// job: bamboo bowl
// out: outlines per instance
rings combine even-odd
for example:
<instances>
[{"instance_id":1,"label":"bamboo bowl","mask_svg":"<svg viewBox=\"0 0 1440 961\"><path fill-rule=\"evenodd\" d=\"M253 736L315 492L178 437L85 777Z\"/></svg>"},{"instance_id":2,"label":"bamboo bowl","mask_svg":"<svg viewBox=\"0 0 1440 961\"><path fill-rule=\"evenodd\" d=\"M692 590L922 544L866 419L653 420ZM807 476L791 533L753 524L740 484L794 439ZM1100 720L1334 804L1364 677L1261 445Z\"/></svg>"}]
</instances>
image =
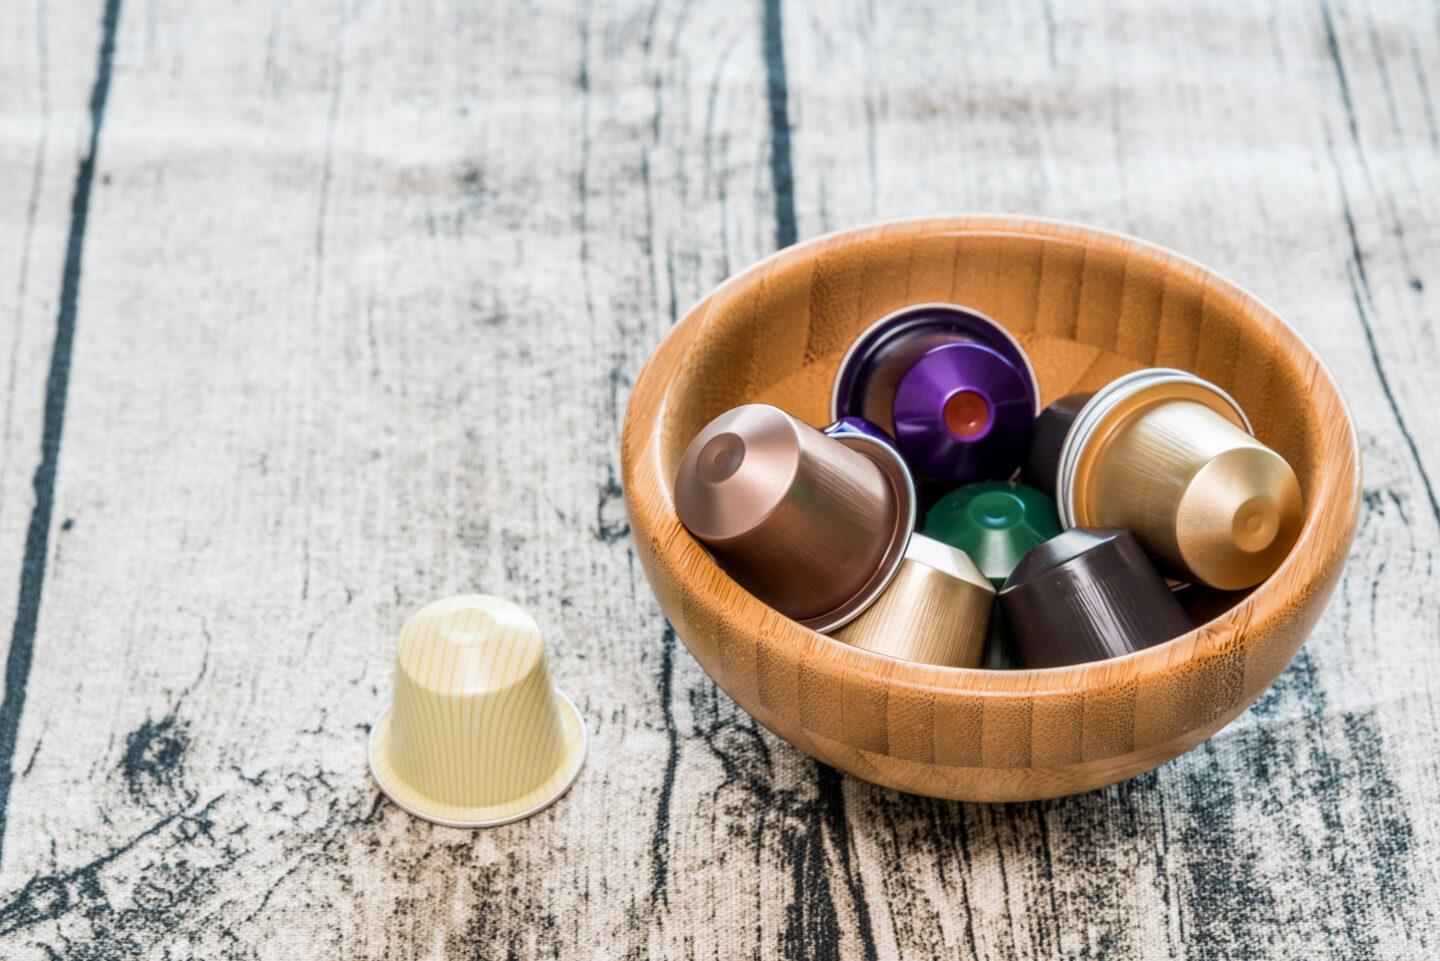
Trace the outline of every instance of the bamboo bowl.
<instances>
[{"instance_id":1,"label":"bamboo bowl","mask_svg":"<svg viewBox=\"0 0 1440 961\"><path fill-rule=\"evenodd\" d=\"M728 280L691 311L659 345L634 386L622 440L623 484L635 547L664 612L697 660L726 693L771 731L820 760L871 782L923 795L978 801L1032 800L1092 790L1149 770L1192 748L1230 722L1278 677L1313 628L1339 579L1356 525L1361 495L1359 451L1352 419L1333 378L1304 341L1273 311L1226 279L1176 254L1124 236L1048 220L977 216L893 222L831 235L786 249ZM1170 365L1193 371L1225 388L1246 410L1259 437L1291 461L1305 495L1306 519L1296 547L1275 574L1196 630L1150 649L1113 660L1046 670L988 671L928 666L872 654L802 627L757 601L722 572L677 520L671 489L680 454L700 427L726 409L748 402L770 402L819 427L827 422L831 380L848 345L871 321L905 304L947 300L976 308L1004 323L1031 353L1046 403L1070 391L1095 389L1128 370Z\"/></svg>"}]
</instances>

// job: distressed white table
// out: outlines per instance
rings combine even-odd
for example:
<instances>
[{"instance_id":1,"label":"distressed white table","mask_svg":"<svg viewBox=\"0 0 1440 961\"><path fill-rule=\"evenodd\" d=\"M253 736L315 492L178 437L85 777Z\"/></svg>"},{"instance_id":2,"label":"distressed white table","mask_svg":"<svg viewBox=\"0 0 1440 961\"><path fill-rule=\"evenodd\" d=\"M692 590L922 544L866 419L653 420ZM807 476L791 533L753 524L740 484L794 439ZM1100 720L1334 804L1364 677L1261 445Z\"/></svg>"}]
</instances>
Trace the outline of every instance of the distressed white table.
<instances>
[{"instance_id":1,"label":"distressed white table","mask_svg":"<svg viewBox=\"0 0 1440 961\"><path fill-rule=\"evenodd\" d=\"M633 2L196 4L172 0L18 0L0 7L0 623L10 625L0 732L0 956L7 958L859 957L1424 958L1440 947L1440 732L1436 371L1440 366L1440 16L1433 2L1114 3ZM1317 633L1273 690L1211 743L1148 775L1102 792L1044 803L983 807L904 796L835 774L766 733L716 690L668 629L633 558L618 483L618 438L628 391L647 354L679 314L728 273L797 238L889 216L967 210L1019 211L1093 222L1170 245L1236 278L1290 317L1334 368L1360 420L1366 461L1366 507L1345 579ZM429 599L468 589L503 593L529 606L548 633L556 678L590 720L591 760L569 796L534 820L478 834L418 823L379 797L365 766L365 733L388 699L393 639L406 616Z\"/></svg>"}]
</instances>

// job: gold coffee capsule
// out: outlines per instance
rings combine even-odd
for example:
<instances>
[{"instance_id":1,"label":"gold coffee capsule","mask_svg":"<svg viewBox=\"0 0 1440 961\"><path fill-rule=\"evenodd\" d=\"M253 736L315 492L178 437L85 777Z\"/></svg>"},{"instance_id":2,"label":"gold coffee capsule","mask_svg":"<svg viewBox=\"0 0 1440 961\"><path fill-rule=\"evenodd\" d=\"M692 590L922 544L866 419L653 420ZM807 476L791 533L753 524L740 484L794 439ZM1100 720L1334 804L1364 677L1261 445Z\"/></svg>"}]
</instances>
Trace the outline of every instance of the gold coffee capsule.
<instances>
[{"instance_id":1,"label":"gold coffee capsule","mask_svg":"<svg viewBox=\"0 0 1440 961\"><path fill-rule=\"evenodd\" d=\"M966 553L922 534L913 534L898 571L885 591L852 621L834 633L836 638L869 651L929 664L968 668L979 667L996 590Z\"/></svg>"},{"instance_id":2,"label":"gold coffee capsule","mask_svg":"<svg viewBox=\"0 0 1440 961\"><path fill-rule=\"evenodd\" d=\"M1066 438L1060 459L1058 504L1065 527L1128 528L1169 573L1220 589L1233 590L1252 586L1267 578L1284 559L1298 536L1303 518L1302 495L1294 472L1281 456L1254 438L1244 412L1226 392L1191 373L1155 367L1123 376L1096 393L1076 418Z\"/></svg>"}]
</instances>

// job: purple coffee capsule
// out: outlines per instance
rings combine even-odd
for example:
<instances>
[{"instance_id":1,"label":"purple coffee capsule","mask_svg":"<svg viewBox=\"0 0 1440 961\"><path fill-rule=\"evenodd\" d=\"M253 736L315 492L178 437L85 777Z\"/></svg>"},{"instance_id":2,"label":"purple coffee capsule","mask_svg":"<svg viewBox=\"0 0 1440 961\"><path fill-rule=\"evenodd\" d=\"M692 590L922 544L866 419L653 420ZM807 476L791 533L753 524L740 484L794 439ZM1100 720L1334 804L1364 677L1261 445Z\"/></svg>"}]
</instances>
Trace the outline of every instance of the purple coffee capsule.
<instances>
[{"instance_id":1,"label":"purple coffee capsule","mask_svg":"<svg viewBox=\"0 0 1440 961\"><path fill-rule=\"evenodd\" d=\"M980 480L1010 477L1019 461L1036 411L1032 389L1021 370L990 348L974 343L953 343L934 348L910 367L897 386L893 409L896 440L914 468L924 474L958 485Z\"/></svg>"},{"instance_id":2,"label":"purple coffee capsule","mask_svg":"<svg viewBox=\"0 0 1440 961\"><path fill-rule=\"evenodd\" d=\"M839 367L832 392L832 417L862 416L892 434L917 471L951 484L1010 476L1023 450L1029 426L1039 408L1038 381L1025 351L1003 326L983 314L954 304L928 303L903 308L879 320L857 338Z\"/></svg>"},{"instance_id":3,"label":"purple coffee capsule","mask_svg":"<svg viewBox=\"0 0 1440 961\"><path fill-rule=\"evenodd\" d=\"M822 432L827 435L834 436L845 434L860 434L885 443L898 453L900 452L893 438L877 425L870 421L858 416L846 416L823 428Z\"/></svg>"},{"instance_id":4,"label":"purple coffee capsule","mask_svg":"<svg viewBox=\"0 0 1440 961\"><path fill-rule=\"evenodd\" d=\"M1074 527L1026 552L998 596L1017 658L1025 668L1045 668L1105 659L1144 649L1190 631L1194 625L1129 530Z\"/></svg>"}]
</instances>

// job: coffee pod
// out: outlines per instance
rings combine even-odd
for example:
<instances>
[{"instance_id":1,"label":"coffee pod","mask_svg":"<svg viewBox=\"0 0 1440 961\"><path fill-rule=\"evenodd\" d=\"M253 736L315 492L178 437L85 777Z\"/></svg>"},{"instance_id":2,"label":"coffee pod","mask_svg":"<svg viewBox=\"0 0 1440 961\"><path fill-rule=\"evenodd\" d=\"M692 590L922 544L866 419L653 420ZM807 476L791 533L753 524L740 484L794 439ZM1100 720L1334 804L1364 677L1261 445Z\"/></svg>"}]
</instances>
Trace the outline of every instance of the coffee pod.
<instances>
[{"instance_id":1,"label":"coffee pod","mask_svg":"<svg viewBox=\"0 0 1440 961\"><path fill-rule=\"evenodd\" d=\"M918 533L911 538L898 572L883 593L854 619L833 634L837 639L872 652L927 664L971 668L979 666L995 594L994 588L966 553Z\"/></svg>"},{"instance_id":2,"label":"coffee pod","mask_svg":"<svg viewBox=\"0 0 1440 961\"><path fill-rule=\"evenodd\" d=\"M1118 529L1073 528L1027 552L998 595L1015 653L1024 668L1046 668L1106 659L1146 648L1188 632L1193 625L1132 534Z\"/></svg>"},{"instance_id":3,"label":"coffee pod","mask_svg":"<svg viewBox=\"0 0 1440 961\"><path fill-rule=\"evenodd\" d=\"M847 416L840 419L822 429L822 433L832 437L840 435L860 434L884 443L888 445L899 454L899 449L892 437L877 425L861 417L855 416Z\"/></svg>"},{"instance_id":4,"label":"coffee pod","mask_svg":"<svg viewBox=\"0 0 1440 961\"><path fill-rule=\"evenodd\" d=\"M1029 426L1039 408L1038 381L1028 357L1013 336L999 323L980 313L954 304L921 304L900 309L876 322L856 339L842 361L832 389L831 417L862 416L895 436L907 458L920 472L952 484L1009 475L1018 462Z\"/></svg>"},{"instance_id":5,"label":"coffee pod","mask_svg":"<svg viewBox=\"0 0 1440 961\"><path fill-rule=\"evenodd\" d=\"M831 436L850 434L862 434L887 445L898 456L903 460L904 456L894 439L872 422L859 417L844 417L821 430L824 434ZM949 491L950 487L935 480L912 475L916 504L917 517L922 517L929 508Z\"/></svg>"},{"instance_id":6,"label":"coffee pod","mask_svg":"<svg viewBox=\"0 0 1440 961\"><path fill-rule=\"evenodd\" d=\"M551 804L569 788L583 763L587 742L584 722L572 702L552 686L540 632L533 618L512 602L486 595L462 595L431 603L411 617L402 630L396 653L393 703L371 730L370 769L383 792L402 809L425 820L456 827L493 826L524 818Z\"/></svg>"},{"instance_id":7,"label":"coffee pod","mask_svg":"<svg viewBox=\"0 0 1440 961\"><path fill-rule=\"evenodd\" d=\"M1224 391L1194 375L1174 369L1153 368L1123 376L1099 391L1085 404L1067 433L1057 473L1058 507L1063 525L1129 528L1169 574L1228 590L1251 587L1268 577L1283 560L1298 537L1303 518L1302 497L1296 474L1282 457L1256 439L1243 411Z\"/></svg>"},{"instance_id":8,"label":"coffee pod","mask_svg":"<svg viewBox=\"0 0 1440 961\"><path fill-rule=\"evenodd\" d=\"M989 347L968 343L953 343L934 348L910 366L896 389L893 411L895 437L912 465L927 476L958 484L989 478L1010 476L1019 462L1037 408L1032 386L1022 371Z\"/></svg>"},{"instance_id":9,"label":"coffee pod","mask_svg":"<svg viewBox=\"0 0 1440 961\"><path fill-rule=\"evenodd\" d=\"M1071 427L1086 403L1094 396L1094 392L1082 392L1065 395L1044 408L1031 426L1021 468L1021 480L1054 500L1057 495L1058 472L1064 444Z\"/></svg>"},{"instance_id":10,"label":"coffee pod","mask_svg":"<svg viewBox=\"0 0 1440 961\"><path fill-rule=\"evenodd\" d=\"M883 591L900 565L915 522L915 496L909 468L888 443L856 431L828 436L773 406L752 403L721 414L700 431L682 456L675 484L675 505L681 521L736 582L769 606L817 631L831 631L852 619Z\"/></svg>"},{"instance_id":11,"label":"coffee pod","mask_svg":"<svg viewBox=\"0 0 1440 961\"><path fill-rule=\"evenodd\" d=\"M926 517L924 530L926 534L963 551L976 563L998 590L1027 551L1062 532L1054 502L1036 489L1015 482L991 481L970 484L950 492L932 507Z\"/></svg>"}]
</instances>

